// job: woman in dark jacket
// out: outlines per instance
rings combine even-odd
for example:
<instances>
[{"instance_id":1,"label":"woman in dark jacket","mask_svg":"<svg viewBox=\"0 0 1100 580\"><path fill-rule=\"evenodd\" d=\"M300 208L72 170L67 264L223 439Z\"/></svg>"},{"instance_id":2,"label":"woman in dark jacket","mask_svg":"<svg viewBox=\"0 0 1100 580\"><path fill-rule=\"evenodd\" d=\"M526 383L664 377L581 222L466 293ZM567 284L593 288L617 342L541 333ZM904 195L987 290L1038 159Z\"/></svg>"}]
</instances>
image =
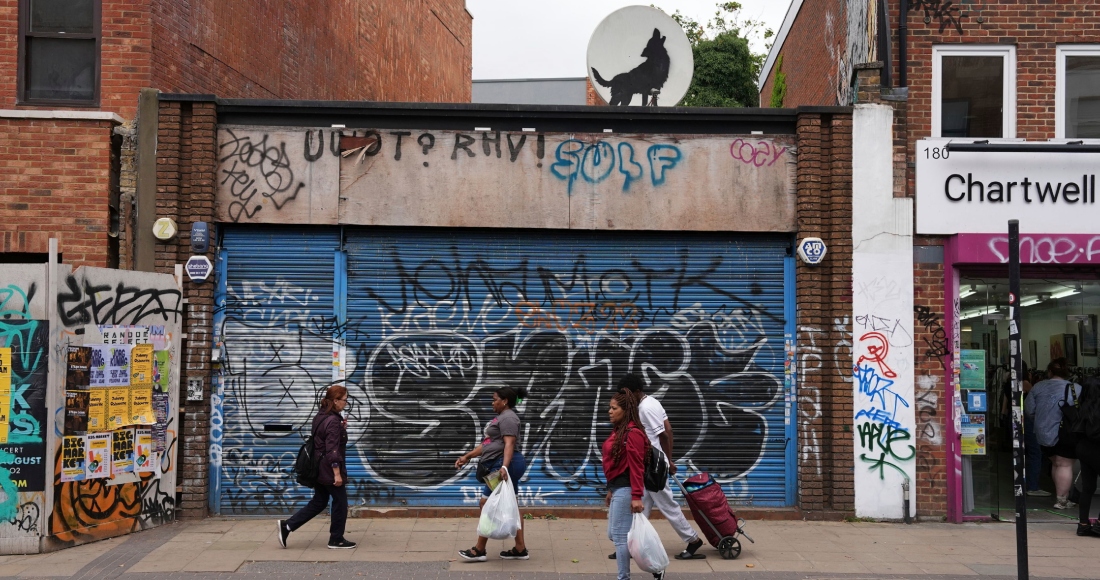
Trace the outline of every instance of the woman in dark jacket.
<instances>
[{"instance_id":1,"label":"woman in dark jacket","mask_svg":"<svg viewBox=\"0 0 1100 580\"><path fill-rule=\"evenodd\" d=\"M320 404L320 410L311 423L315 455L319 457L318 484L314 489L314 495L307 505L286 520L278 520L278 541L284 549L290 532L299 528L324 510L332 498L329 549L351 549L356 547L356 543L345 540L344 535L348 506L346 487L347 475L345 462L347 439L346 420L341 414L347 405L348 398L347 389L339 384L329 387Z\"/></svg>"},{"instance_id":2,"label":"woman in dark jacket","mask_svg":"<svg viewBox=\"0 0 1100 580\"><path fill-rule=\"evenodd\" d=\"M615 544L618 580L630 580L630 557L627 545L627 537L632 525L632 513L640 513L645 509L643 504L645 459L650 445L641 425L636 400L631 394L620 392L611 399L609 407L609 416L612 426L612 432L602 445L602 465L608 488L606 499L608 506L608 537ZM653 576L658 579L663 578L663 572Z\"/></svg>"}]
</instances>

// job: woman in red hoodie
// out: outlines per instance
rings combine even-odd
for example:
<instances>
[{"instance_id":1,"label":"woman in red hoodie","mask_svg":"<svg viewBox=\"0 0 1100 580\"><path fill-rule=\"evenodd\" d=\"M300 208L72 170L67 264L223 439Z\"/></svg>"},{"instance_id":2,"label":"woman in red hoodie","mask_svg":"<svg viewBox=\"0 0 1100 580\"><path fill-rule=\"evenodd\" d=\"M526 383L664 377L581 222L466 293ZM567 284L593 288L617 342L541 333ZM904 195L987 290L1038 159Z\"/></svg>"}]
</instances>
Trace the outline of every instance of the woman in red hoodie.
<instances>
[{"instance_id":1,"label":"woman in red hoodie","mask_svg":"<svg viewBox=\"0 0 1100 580\"><path fill-rule=\"evenodd\" d=\"M612 426L612 432L602 446L602 464L605 478L608 486L607 499L609 510L608 536L615 546L619 580L630 580L630 557L627 547L627 537L632 525L632 513L643 512L644 472L649 443L641 427L636 401L632 395L620 392L611 399L609 407L609 416ZM653 574L658 579L664 575Z\"/></svg>"}]
</instances>

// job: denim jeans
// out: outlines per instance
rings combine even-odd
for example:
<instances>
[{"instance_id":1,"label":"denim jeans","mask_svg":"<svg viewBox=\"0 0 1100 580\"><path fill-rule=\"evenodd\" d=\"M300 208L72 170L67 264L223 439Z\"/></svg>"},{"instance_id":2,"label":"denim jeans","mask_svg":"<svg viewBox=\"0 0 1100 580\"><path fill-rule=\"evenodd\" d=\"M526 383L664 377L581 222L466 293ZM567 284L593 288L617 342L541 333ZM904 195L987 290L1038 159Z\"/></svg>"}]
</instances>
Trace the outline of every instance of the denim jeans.
<instances>
[{"instance_id":1,"label":"denim jeans","mask_svg":"<svg viewBox=\"0 0 1100 580\"><path fill-rule=\"evenodd\" d=\"M329 543L334 543L344 539L344 535L348 510L346 486L327 486L320 483L314 490L314 496L308 503L285 522L288 528L292 531L297 529L322 512L327 507L331 496L332 503L330 514L330 534Z\"/></svg>"},{"instance_id":2,"label":"denim jeans","mask_svg":"<svg viewBox=\"0 0 1100 580\"><path fill-rule=\"evenodd\" d=\"M618 580L630 580L630 556L627 547L627 536L632 526L633 514L631 510L631 487L623 487L613 490L608 513L608 537L615 545L618 574Z\"/></svg>"},{"instance_id":3,"label":"denim jeans","mask_svg":"<svg viewBox=\"0 0 1100 580\"><path fill-rule=\"evenodd\" d=\"M509 469L509 481L512 483L514 491L518 498L520 480L524 476L526 468L525 458L520 452L514 451ZM503 455L491 460L489 470L498 472L503 465ZM493 490L487 485L482 485L482 495L487 498L491 495Z\"/></svg>"}]
</instances>

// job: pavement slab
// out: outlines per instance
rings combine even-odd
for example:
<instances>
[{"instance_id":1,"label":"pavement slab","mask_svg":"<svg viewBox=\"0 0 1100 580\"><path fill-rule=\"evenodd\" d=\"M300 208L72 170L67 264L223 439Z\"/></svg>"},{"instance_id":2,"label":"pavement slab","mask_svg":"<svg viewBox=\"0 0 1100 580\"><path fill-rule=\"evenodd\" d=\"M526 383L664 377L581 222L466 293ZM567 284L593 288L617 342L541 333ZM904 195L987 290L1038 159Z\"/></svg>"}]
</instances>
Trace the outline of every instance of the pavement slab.
<instances>
[{"instance_id":1,"label":"pavement slab","mask_svg":"<svg viewBox=\"0 0 1100 580\"><path fill-rule=\"evenodd\" d=\"M616 563L606 557L614 548L606 536L606 520L542 519L524 520L525 537L532 557L527 561L503 561L495 555L512 546L513 541L489 541L487 563L469 563L458 559L457 550L472 546L476 540L476 518L355 519L348 522L346 537L359 545L353 550L328 550L328 520L318 517L290 535L286 550L277 544L274 519L213 518L205 521L174 523L116 538L45 554L0 557L0 578L107 580L299 580L304 577L466 580L579 580L615 577ZM742 538L742 555L726 561L708 544L699 551L708 558L681 562L672 558L684 545L666 523L654 523L671 559L666 579L729 578L751 580L938 580L1015 578L1015 527L1006 523L969 524L769 521L748 522L757 544ZM1043 522L1029 526L1031 579L1095 578L1098 538L1076 538L1073 522ZM650 576L634 567L633 578L645 580Z\"/></svg>"}]
</instances>

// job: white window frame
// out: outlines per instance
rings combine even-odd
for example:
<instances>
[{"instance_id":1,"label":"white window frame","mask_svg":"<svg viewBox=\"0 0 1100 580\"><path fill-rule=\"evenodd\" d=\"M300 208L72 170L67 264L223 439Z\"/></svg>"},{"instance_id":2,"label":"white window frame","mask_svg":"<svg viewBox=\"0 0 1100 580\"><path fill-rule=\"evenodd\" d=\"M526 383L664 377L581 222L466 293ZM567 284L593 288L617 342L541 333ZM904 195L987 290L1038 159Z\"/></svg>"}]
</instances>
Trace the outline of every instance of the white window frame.
<instances>
[{"instance_id":1,"label":"white window frame","mask_svg":"<svg viewBox=\"0 0 1100 580\"><path fill-rule=\"evenodd\" d=\"M1055 101L1055 139L1066 139L1066 121L1065 116L1067 112L1065 104L1066 90L1066 56L1093 56L1100 57L1100 44L1081 44L1079 45L1059 45L1056 49L1056 78ZM1090 142L1095 140L1090 138Z\"/></svg>"},{"instance_id":2,"label":"white window frame","mask_svg":"<svg viewBox=\"0 0 1100 580\"><path fill-rule=\"evenodd\" d=\"M1017 83L1016 47L1001 45L941 45L933 46L932 69L931 138L941 138L942 105L942 83L941 79L942 67L942 56L998 56L1003 57L1004 69L1004 101L1002 106L1003 116L1002 138L1011 139L1016 137L1017 110Z\"/></svg>"}]
</instances>

